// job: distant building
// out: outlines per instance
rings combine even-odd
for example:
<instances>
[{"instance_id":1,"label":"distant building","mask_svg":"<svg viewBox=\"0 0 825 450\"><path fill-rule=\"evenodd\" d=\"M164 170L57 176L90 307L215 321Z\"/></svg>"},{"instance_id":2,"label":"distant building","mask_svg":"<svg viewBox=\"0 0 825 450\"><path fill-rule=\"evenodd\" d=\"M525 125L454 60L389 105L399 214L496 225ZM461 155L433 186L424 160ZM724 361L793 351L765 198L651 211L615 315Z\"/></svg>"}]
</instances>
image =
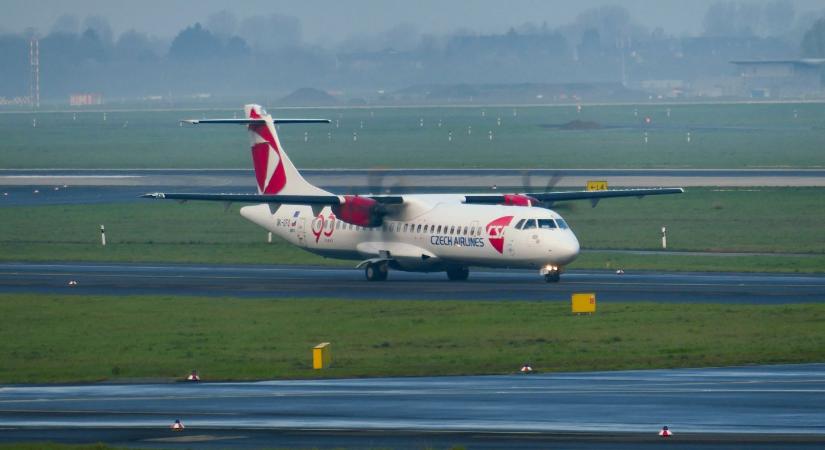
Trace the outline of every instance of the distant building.
<instances>
[{"instance_id":1,"label":"distant building","mask_svg":"<svg viewBox=\"0 0 825 450\"><path fill-rule=\"evenodd\" d=\"M640 83L641 90L662 97L671 98L684 97L687 85L684 80L676 79L652 79L648 80L642 80Z\"/></svg>"},{"instance_id":2,"label":"distant building","mask_svg":"<svg viewBox=\"0 0 825 450\"><path fill-rule=\"evenodd\" d=\"M825 66L825 59L798 59L796 60L747 60L731 61L732 64L736 65L742 82L743 95L754 98L793 98L823 95L822 76L822 71Z\"/></svg>"},{"instance_id":3,"label":"distant building","mask_svg":"<svg viewBox=\"0 0 825 450\"><path fill-rule=\"evenodd\" d=\"M70 106L79 106L102 105L103 103L103 99L101 94L97 93L78 93L70 95Z\"/></svg>"}]
</instances>

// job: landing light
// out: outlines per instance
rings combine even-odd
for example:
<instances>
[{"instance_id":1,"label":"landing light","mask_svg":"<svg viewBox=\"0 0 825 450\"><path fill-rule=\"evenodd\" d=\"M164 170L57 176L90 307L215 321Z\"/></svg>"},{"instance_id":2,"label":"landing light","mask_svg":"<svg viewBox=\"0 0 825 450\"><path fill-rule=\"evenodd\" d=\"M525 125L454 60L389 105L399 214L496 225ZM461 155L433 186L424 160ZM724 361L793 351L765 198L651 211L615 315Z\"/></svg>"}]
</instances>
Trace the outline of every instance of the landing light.
<instances>
[{"instance_id":1,"label":"landing light","mask_svg":"<svg viewBox=\"0 0 825 450\"><path fill-rule=\"evenodd\" d=\"M557 272L559 269L559 267L551 264L547 264L541 268L540 273L541 275L545 275L549 273Z\"/></svg>"}]
</instances>

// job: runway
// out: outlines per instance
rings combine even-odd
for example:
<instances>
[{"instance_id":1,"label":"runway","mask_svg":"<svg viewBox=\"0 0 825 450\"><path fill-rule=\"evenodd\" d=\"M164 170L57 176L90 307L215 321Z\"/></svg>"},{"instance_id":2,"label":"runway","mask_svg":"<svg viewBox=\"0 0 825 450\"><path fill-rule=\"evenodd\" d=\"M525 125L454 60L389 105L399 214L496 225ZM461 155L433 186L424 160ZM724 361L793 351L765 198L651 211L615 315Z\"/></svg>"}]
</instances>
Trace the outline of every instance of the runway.
<instances>
[{"instance_id":1,"label":"runway","mask_svg":"<svg viewBox=\"0 0 825 450\"><path fill-rule=\"evenodd\" d=\"M494 169L315 169L301 168L301 173L309 182L334 191L390 189L396 192L400 189L410 192L420 192L423 186L441 189L487 190L493 187L538 190L544 189L548 180L552 178L555 187L584 188L588 180L605 180L612 186L646 187L679 186L825 186L825 169L790 169L786 168L760 169ZM254 175L251 167L240 169L0 169L0 186L185 186L239 188L254 188Z\"/></svg>"},{"instance_id":2,"label":"runway","mask_svg":"<svg viewBox=\"0 0 825 450\"><path fill-rule=\"evenodd\" d=\"M115 446L225 448L286 447L418 448L462 445L474 448L548 448L635 448L663 445L656 432L665 424L675 433L666 445L681 448L823 448L825 437L825 364L723 368L490 376L271 381L244 383L109 384L0 387L0 441L53 440L64 442L105 442ZM177 417L187 428L183 433L173 433L167 428Z\"/></svg>"},{"instance_id":3,"label":"runway","mask_svg":"<svg viewBox=\"0 0 825 450\"><path fill-rule=\"evenodd\" d=\"M825 169L815 169L562 169L558 170L542 169L399 169L395 170L355 169L308 169L300 171L309 181L334 193L443 193L456 192L469 193L542 191L552 179L554 189L579 190L584 188L588 180L606 180L611 187L716 186L726 188L793 186L798 187L825 187ZM254 175L251 169L62 169L48 170L0 169L0 206L146 202L138 197L148 192L254 193Z\"/></svg>"},{"instance_id":4,"label":"runway","mask_svg":"<svg viewBox=\"0 0 825 450\"><path fill-rule=\"evenodd\" d=\"M569 302L572 292L595 292L599 302L651 301L655 302L753 304L813 303L825 301L825 275L781 275L777 274L630 272L620 275L607 271L572 270L563 274L560 284L546 283L536 272L519 270L472 271L467 282L449 282L443 273L422 274L392 271L387 282L366 282L362 271L349 268L280 265L266 266L123 263L0 263L0 292L94 295L158 295L223 296L257 298L306 298L313 297L351 299L422 300L552 301ZM67 285L72 280L77 282L76 286Z\"/></svg>"}]
</instances>

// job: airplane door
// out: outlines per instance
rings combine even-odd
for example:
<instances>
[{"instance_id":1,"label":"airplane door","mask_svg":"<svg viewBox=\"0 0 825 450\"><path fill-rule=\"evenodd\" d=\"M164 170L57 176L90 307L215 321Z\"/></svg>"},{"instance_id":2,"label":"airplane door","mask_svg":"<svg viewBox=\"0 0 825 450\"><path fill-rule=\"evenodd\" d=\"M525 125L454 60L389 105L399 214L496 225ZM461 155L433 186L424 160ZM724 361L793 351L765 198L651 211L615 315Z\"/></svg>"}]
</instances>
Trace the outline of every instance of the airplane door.
<instances>
[{"instance_id":1,"label":"airplane door","mask_svg":"<svg viewBox=\"0 0 825 450\"><path fill-rule=\"evenodd\" d=\"M297 232L298 245L303 246L305 245L305 231L306 219L302 217L298 219L296 234Z\"/></svg>"}]
</instances>

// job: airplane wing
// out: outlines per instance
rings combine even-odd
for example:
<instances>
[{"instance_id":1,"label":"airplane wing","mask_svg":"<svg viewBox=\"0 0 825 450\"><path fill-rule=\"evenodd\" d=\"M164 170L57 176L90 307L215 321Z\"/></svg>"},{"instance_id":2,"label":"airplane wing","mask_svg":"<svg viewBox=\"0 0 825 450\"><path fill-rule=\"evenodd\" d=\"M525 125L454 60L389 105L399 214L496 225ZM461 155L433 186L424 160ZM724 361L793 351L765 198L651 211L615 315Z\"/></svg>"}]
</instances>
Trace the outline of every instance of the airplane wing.
<instances>
[{"instance_id":1,"label":"airplane wing","mask_svg":"<svg viewBox=\"0 0 825 450\"><path fill-rule=\"evenodd\" d=\"M345 196L325 195L270 195L248 194L234 194L178 193L158 193L141 194L141 198L166 199L185 201L191 200L212 201L218 201L232 203L258 203L281 204L316 205L340 205L346 202ZM399 204L403 203L403 197L399 196L363 196L384 205Z\"/></svg>"},{"instance_id":2,"label":"airplane wing","mask_svg":"<svg viewBox=\"0 0 825 450\"><path fill-rule=\"evenodd\" d=\"M500 194L466 195L464 203L472 204L518 204L520 200L540 203L550 205L556 202L589 199L594 205L600 200L606 198L631 197L642 197L652 195L679 194L684 192L684 188L654 188L652 189L623 189L588 191L564 191L537 193L509 194Z\"/></svg>"}]
</instances>

